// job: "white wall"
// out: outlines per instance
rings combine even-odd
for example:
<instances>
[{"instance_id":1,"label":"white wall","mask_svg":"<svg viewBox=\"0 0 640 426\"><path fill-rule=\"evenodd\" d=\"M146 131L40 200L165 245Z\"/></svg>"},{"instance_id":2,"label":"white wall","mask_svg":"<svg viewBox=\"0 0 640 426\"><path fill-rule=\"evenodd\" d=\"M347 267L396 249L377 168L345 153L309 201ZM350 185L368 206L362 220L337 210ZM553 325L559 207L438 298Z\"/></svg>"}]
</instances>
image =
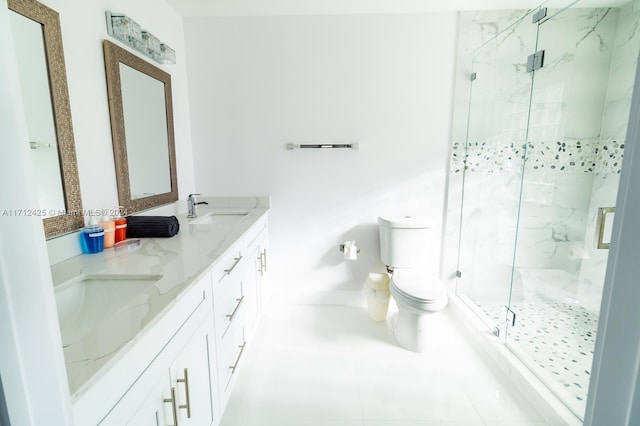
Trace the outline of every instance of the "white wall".
<instances>
[{"instance_id":1,"label":"white wall","mask_svg":"<svg viewBox=\"0 0 640 426\"><path fill-rule=\"evenodd\" d=\"M59 330L57 324L51 277L49 269L42 221L37 217L16 216L10 212L36 204L37 193L34 167L29 160L28 133L19 90L19 80L5 0L0 5L0 139L3 145L0 157L0 181L5 183L0 195L0 204L3 213L0 217L0 372L10 421L14 425L72 425L70 402ZM0 413L0 420L6 416Z\"/></svg>"},{"instance_id":2,"label":"white wall","mask_svg":"<svg viewBox=\"0 0 640 426\"><path fill-rule=\"evenodd\" d=\"M133 2L122 0L103 0L86 2L81 0L43 0L44 4L59 12L61 24L79 175L84 209L112 209L119 205L118 200L114 164L102 42L106 39L125 47L106 33L105 11L121 12L129 16L176 51L177 63L168 65L152 63L170 74L172 78L174 125L179 197L184 198L193 191L194 181L183 27L183 20L172 7L163 0L140 0ZM52 264L81 253L76 234L51 240L48 244ZM146 57L134 52L149 61Z\"/></svg>"},{"instance_id":3,"label":"white wall","mask_svg":"<svg viewBox=\"0 0 640 426\"><path fill-rule=\"evenodd\" d=\"M29 425L69 425L73 423L49 265L50 259L65 257L59 252L47 254L41 218L3 215L0 219L0 356L0 372L12 424ZM53 0L43 2L60 14L82 194L85 208L108 208L117 205L117 198L109 122L102 44L102 39L106 38L104 10L122 11L132 16L177 51L179 64L163 68L173 76L173 86L179 189L181 194L192 191L193 179L182 20L163 0L149 0L132 3L121 1L84 2L79 0ZM20 209L35 205L37 193L33 167L28 161L28 137L20 99L18 78L9 25L6 1L2 1L0 9L0 138L3 142L0 172L1 182L12 182L0 192L0 204L3 210ZM71 235L72 247L77 248L77 238Z\"/></svg>"},{"instance_id":4,"label":"white wall","mask_svg":"<svg viewBox=\"0 0 640 426\"><path fill-rule=\"evenodd\" d=\"M192 157L182 19L173 8L163 0L140 0L133 2L125 0L101 0L88 2L80 0L45 0L44 4L59 12L65 53L65 58L83 204L85 209L108 209L118 205L104 64L102 42L105 38L119 45L119 42L108 35L106 30L105 11L122 12L129 16L164 42L176 50L177 65L163 65L152 63L172 75L174 121L179 192L181 196L193 190Z\"/></svg>"},{"instance_id":5,"label":"white wall","mask_svg":"<svg viewBox=\"0 0 640 426\"><path fill-rule=\"evenodd\" d=\"M379 258L377 216L400 214L433 216L435 231L432 247L438 252L446 167L449 149L456 24L456 13L409 15L377 15L217 18L188 18L185 23L196 184L199 193L219 195L270 195L272 200L271 227L271 267L273 286L282 290L328 291L328 297L361 287L367 272L384 270ZM340 143L358 141L361 150L285 150L285 143ZM338 244L351 239L362 249L358 261L343 261Z\"/></svg>"}]
</instances>

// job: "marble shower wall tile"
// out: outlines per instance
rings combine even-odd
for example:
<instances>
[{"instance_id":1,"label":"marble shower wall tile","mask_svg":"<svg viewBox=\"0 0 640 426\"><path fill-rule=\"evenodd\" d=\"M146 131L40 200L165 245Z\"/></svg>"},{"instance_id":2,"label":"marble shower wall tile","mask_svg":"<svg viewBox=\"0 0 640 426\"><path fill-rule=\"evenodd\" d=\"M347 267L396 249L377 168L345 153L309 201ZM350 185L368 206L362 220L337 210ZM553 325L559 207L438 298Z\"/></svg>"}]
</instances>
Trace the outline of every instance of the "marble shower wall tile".
<instances>
[{"instance_id":1,"label":"marble shower wall tile","mask_svg":"<svg viewBox=\"0 0 640 426\"><path fill-rule=\"evenodd\" d=\"M613 48L607 94L602 125L601 140L596 157L597 166L591 193L584 253L580 275L579 299L585 307L593 312L599 312L609 250L596 249L596 239L597 211L599 207L610 207L615 206L631 104L631 98L633 90L640 46L640 8L631 2L620 8L617 30Z\"/></svg>"},{"instance_id":2,"label":"marble shower wall tile","mask_svg":"<svg viewBox=\"0 0 640 426\"><path fill-rule=\"evenodd\" d=\"M531 104L531 115L529 127L528 141L561 141L580 140L584 142L597 140L599 136L606 96L610 62L613 48L618 14L617 9L599 8L597 9L569 9L560 13L556 10L548 10L549 18L540 25L537 49L544 49L544 66L535 72Z\"/></svg>"},{"instance_id":3,"label":"marble shower wall tile","mask_svg":"<svg viewBox=\"0 0 640 426\"><path fill-rule=\"evenodd\" d=\"M619 181L619 174L603 173L595 173L588 214L584 246L584 252L580 274L579 299L587 309L598 314L603 289L609 250L596 248L597 243L596 238L597 214L598 207L608 207L615 206Z\"/></svg>"},{"instance_id":4,"label":"marble shower wall tile","mask_svg":"<svg viewBox=\"0 0 640 426\"><path fill-rule=\"evenodd\" d=\"M470 111L469 115L467 140L484 142L498 146L523 143L526 139L527 124L530 94L533 80L531 74L526 73L527 57L535 51L537 26L531 23L530 19L525 18L516 22L490 42L474 51L472 71L476 73L476 79L473 81L469 105Z\"/></svg>"},{"instance_id":5,"label":"marble shower wall tile","mask_svg":"<svg viewBox=\"0 0 640 426\"><path fill-rule=\"evenodd\" d=\"M594 174L575 171L527 170L523 178L521 208L519 214L519 230L516 253L516 267L561 269L576 274L580 267L580 259L572 258L569 254L569 249L577 244L582 246L585 236L590 195Z\"/></svg>"},{"instance_id":6,"label":"marble shower wall tile","mask_svg":"<svg viewBox=\"0 0 640 426\"><path fill-rule=\"evenodd\" d=\"M474 53L483 45L492 40L500 33L527 15L528 11L524 10L505 10L503 11L468 11L459 13L459 27L457 57L457 63L455 91L455 107L453 119L452 136L453 141L466 141L469 98L471 83L470 76L474 69L473 61Z\"/></svg>"},{"instance_id":7,"label":"marble shower wall tile","mask_svg":"<svg viewBox=\"0 0 640 426\"><path fill-rule=\"evenodd\" d=\"M461 246L459 262L465 294L474 294L479 297L483 297L499 288L503 293L508 286L515 243L520 181L518 174L508 175L493 173L475 173L465 176L464 207L461 220Z\"/></svg>"},{"instance_id":8,"label":"marble shower wall tile","mask_svg":"<svg viewBox=\"0 0 640 426\"><path fill-rule=\"evenodd\" d=\"M611 63L607 95L601 134L602 139L613 140L623 143L626 133L630 110L631 101L640 46L640 8L634 8L632 2L620 8L620 12Z\"/></svg>"}]
</instances>

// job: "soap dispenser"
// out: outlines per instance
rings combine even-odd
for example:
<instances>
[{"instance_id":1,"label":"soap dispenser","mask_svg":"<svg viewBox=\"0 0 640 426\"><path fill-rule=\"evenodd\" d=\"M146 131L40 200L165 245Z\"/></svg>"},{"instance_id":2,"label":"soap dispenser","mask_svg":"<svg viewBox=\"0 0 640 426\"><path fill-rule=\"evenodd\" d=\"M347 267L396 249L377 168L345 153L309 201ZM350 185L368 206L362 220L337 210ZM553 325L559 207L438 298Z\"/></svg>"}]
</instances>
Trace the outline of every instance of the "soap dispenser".
<instances>
[{"instance_id":1,"label":"soap dispenser","mask_svg":"<svg viewBox=\"0 0 640 426\"><path fill-rule=\"evenodd\" d=\"M84 253L98 253L103 251L104 245L104 230L102 226L98 224L96 218L91 218L91 219L88 225L82 228L81 237L81 241L82 249Z\"/></svg>"},{"instance_id":2,"label":"soap dispenser","mask_svg":"<svg viewBox=\"0 0 640 426\"><path fill-rule=\"evenodd\" d=\"M104 248L110 248L114 246L115 240L115 225L114 221L109 218L107 215L102 218L101 224L104 230Z\"/></svg>"}]
</instances>

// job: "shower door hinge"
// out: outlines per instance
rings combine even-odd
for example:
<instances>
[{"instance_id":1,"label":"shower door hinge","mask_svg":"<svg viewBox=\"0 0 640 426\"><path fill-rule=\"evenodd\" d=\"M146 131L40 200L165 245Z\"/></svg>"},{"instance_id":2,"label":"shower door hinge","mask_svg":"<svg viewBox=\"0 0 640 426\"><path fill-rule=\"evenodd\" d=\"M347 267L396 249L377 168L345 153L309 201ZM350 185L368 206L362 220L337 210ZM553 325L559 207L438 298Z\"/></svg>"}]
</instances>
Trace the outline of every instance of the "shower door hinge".
<instances>
[{"instance_id":1,"label":"shower door hinge","mask_svg":"<svg viewBox=\"0 0 640 426\"><path fill-rule=\"evenodd\" d=\"M461 278L462 274L461 271L457 270L455 273L455 275L457 278Z\"/></svg>"},{"instance_id":2,"label":"shower door hinge","mask_svg":"<svg viewBox=\"0 0 640 426\"><path fill-rule=\"evenodd\" d=\"M470 75L470 79L471 81L475 81L477 77L477 73L476 72L472 72Z\"/></svg>"},{"instance_id":3,"label":"shower door hinge","mask_svg":"<svg viewBox=\"0 0 640 426\"><path fill-rule=\"evenodd\" d=\"M527 58L526 72L529 73L538 70L544 66L544 56L545 50L541 50L534 53Z\"/></svg>"},{"instance_id":4,"label":"shower door hinge","mask_svg":"<svg viewBox=\"0 0 640 426\"><path fill-rule=\"evenodd\" d=\"M509 324L509 322L511 326L515 326L516 318L516 313L509 308L510 307L505 306L506 310L505 323Z\"/></svg>"},{"instance_id":5,"label":"shower door hinge","mask_svg":"<svg viewBox=\"0 0 640 426\"><path fill-rule=\"evenodd\" d=\"M545 7L546 8L541 8L538 12L534 13L533 16L532 23L537 23L546 17L547 13L547 8Z\"/></svg>"}]
</instances>

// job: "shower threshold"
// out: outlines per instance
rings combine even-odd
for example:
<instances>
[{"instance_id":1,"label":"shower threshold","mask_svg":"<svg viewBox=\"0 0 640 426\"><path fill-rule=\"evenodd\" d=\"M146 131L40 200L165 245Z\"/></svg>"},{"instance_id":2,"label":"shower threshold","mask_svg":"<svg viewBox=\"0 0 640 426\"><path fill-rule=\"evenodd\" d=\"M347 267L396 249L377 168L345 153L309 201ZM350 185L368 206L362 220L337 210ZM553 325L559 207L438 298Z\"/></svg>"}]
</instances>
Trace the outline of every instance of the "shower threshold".
<instances>
[{"instance_id":1,"label":"shower threshold","mask_svg":"<svg viewBox=\"0 0 640 426\"><path fill-rule=\"evenodd\" d=\"M532 365L522 360L527 360L526 354L516 345L504 345L504 337L496 337L486 322L480 318L488 319L486 313L469 299L463 296L451 295L448 307L457 315L469 336L494 363L512 382L519 389L523 395L533 403L550 424L582 425L582 415L584 408L580 412L580 406L560 397L565 386L553 382L546 371L537 371ZM513 332L509 332L510 339L514 338ZM588 390L588 380L587 382L585 394ZM500 305L502 310L504 316L504 307ZM519 314L518 322L522 321Z\"/></svg>"}]
</instances>

